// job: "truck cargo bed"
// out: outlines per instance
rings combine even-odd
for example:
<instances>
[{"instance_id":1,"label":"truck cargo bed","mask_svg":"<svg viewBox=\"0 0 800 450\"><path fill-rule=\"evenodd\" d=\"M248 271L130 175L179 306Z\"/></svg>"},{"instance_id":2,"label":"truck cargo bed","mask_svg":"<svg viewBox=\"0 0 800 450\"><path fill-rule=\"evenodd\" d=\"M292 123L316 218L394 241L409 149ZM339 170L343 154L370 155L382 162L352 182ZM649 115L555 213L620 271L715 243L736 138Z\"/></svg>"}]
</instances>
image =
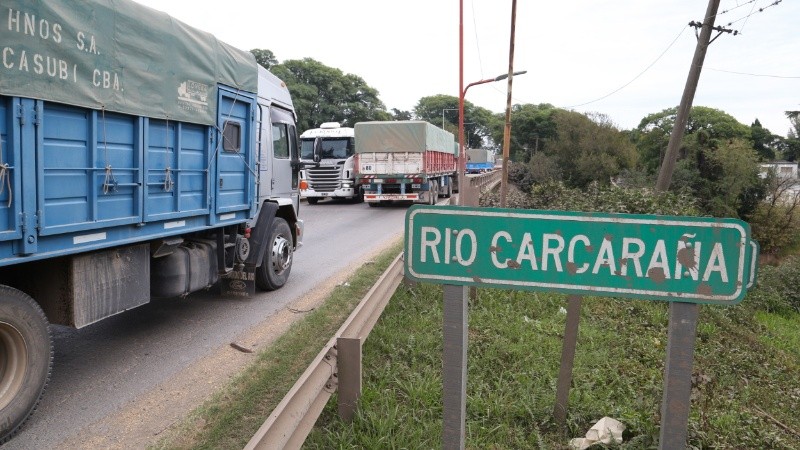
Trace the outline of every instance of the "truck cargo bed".
<instances>
[{"instance_id":1,"label":"truck cargo bed","mask_svg":"<svg viewBox=\"0 0 800 450\"><path fill-rule=\"evenodd\" d=\"M412 178L416 177L435 176L454 173L456 169L456 161L453 154L434 151L424 152L373 152L359 153L357 165L360 169L359 173L362 178L373 178L379 176L403 176Z\"/></svg>"},{"instance_id":2,"label":"truck cargo bed","mask_svg":"<svg viewBox=\"0 0 800 450\"><path fill-rule=\"evenodd\" d=\"M217 148L216 134L211 126L136 116L19 97L0 96L0 266L58 255L74 253L208 228L225 223L241 223L251 218L255 210L255 178L250 167L254 166L253 142L244 138L235 152ZM233 93L221 87L219 91L220 112L219 128L236 125L246 137L253 124L254 95L241 92Z\"/></svg>"}]
</instances>

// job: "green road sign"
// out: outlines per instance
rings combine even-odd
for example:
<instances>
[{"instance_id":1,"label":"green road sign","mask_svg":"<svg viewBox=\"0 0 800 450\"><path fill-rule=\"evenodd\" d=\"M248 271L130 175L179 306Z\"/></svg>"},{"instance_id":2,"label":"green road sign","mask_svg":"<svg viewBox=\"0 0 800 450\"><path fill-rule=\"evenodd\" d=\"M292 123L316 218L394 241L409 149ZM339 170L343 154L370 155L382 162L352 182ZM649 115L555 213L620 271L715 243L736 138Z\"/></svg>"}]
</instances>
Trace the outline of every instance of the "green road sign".
<instances>
[{"instance_id":1,"label":"green road sign","mask_svg":"<svg viewBox=\"0 0 800 450\"><path fill-rule=\"evenodd\" d=\"M749 224L733 219L506 209L415 205L406 214L405 243L405 275L417 281L444 284L469 285L558 292L580 295L621 297L698 303L735 304L741 301L755 279L757 244L751 240Z\"/></svg>"}]
</instances>

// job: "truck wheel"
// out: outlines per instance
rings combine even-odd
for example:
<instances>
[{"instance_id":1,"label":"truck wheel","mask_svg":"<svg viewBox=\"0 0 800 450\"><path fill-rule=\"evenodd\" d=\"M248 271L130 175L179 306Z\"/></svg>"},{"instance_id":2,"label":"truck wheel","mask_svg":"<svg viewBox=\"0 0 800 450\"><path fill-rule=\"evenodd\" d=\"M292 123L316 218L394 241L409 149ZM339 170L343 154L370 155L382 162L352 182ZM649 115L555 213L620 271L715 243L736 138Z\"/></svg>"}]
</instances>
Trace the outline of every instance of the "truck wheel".
<instances>
[{"instance_id":1,"label":"truck wheel","mask_svg":"<svg viewBox=\"0 0 800 450\"><path fill-rule=\"evenodd\" d=\"M53 349L48 321L40 308L32 298L20 291L6 286L0 286L0 444L10 439L21 427L39 403L51 373Z\"/></svg>"},{"instance_id":2,"label":"truck wheel","mask_svg":"<svg viewBox=\"0 0 800 450\"><path fill-rule=\"evenodd\" d=\"M354 203L360 203L364 202L364 195L363 191L360 187L356 187L357 193L352 199Z\"/></svg>"},{"instance_id":3,"label":"truck wheel","mask_svg":"<svg viewBox=\"0 0 800 450\"><path fill-rule=\"evenodd\" d=\"M379 207L381 204L378 202L368 202L369 207Z\"/></svg>"},{"instance_id":4,"label":"truck wheel","mask_svg":"<svg viewBox=\"0 0 800 450\"><path fill-rule=\"evenodd\" d=\"M293 241L291 231L287 222L282 218L276 217L273 222L273 227L270 233L270 237L261 266L256 269L256 284L260 289L270 291L279 289L286 283L290 274L293 257Z\"/></svg>"},{"instance_id":5,"label":"truck wheel","mask_svg":"<svg viewBox=\"0 0 800 450\"><path fill-rule=\"evenodd\" d=\"M449 198L451 197L453 192L452 181L451 179L448 179L447 188L446 195L445 193L445 198Z\"/></svg>"},{"instance_id":6,"label":"truck wheel","mask_svg":"<svg viewBox=\"0 0 800 450\"><path fill-rule=\"evenodd\" d=\"M437 202L438 196L438 184L436 181L432 181L430 184L429 199L429 204L434 206Z\"/></svg>"},{"instance_id":7,"label":"truck wheel","mask_svg":"<svg viewBox=\"0 0 800 450\"><path fill-rule=\"evenodd\" d=\"M318 203L319 199L320 198L313 197L309 197L311 198L307 198L307 201L309 205L315 205Z\"/></svg>"}]
</instances>

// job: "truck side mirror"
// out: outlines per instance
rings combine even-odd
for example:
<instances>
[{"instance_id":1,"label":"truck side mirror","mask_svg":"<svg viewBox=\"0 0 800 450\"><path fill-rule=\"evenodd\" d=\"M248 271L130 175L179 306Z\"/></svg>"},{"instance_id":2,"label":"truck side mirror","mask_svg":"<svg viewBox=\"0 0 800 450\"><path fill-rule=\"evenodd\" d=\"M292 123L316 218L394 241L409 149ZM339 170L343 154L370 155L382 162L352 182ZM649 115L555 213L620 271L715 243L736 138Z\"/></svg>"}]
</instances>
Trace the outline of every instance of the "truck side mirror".
<instances>
[{"instance_id":1,"label":"truck side mirror","mask_svg":"<svg viewBox=\"0 0 800 450\"><path fill-rule=\"evenodd\" d=\"M322 146L322 141L320 138L316 138L314 142L313 155L313 161L318 164L321 160Z\"/></svg>"}]
</instances>

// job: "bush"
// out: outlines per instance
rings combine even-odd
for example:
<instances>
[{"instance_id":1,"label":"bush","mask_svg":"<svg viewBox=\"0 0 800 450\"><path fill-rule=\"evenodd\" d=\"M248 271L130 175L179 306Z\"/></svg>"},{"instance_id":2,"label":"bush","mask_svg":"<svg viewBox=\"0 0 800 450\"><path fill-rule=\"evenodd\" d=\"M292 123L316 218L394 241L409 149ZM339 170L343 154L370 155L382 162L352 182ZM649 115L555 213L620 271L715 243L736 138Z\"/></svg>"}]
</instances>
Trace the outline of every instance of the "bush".
<instances>
[{"instance_id":1,"label":"bush","mask_svg":"<svg viewBox=\"0 0 800 450\"><path fill-rule=\"evenodd\" d=\"M525 192L530 192L531 187L534 183L534 179L532 173L527 165L510 161L508 169L508 182L515 185L521 190Z\"/></svg>"},{"instance_id":2,"label":"bush","mask_svg":"<svg viewBox=\"0 0 800 450\"><path fill-rule=\"evenodd\" d=\"M782 257L794 251L798 246L800 239L800 217L797 206L763 202L759 205L749 221L752 231L753 239L759 243L762 253Z\"/></svg>"},{"instance_id":3,"label":"bush","mask_svg":"<svg viewBox=\"0 0 800 450\"><path fill-rule=\"evenodd\" d=\"M747 294L746 301L756 309L783 315L800 312L800 257L789 257L778 266L760 265L756 286Z\"/></svg>"},{"instance_id":4,"label":"bush","mask_svg":"<svg viewBox=\"0 0 800 450\"><path fill-rule=\"evenodd\" d=\"M521 193L507 197L507 205L511 208L595 212L696 216L700 213L695 202L687 193L664 192L658 193L649 189L608 186L601 186L596 183L591 184L584 190L566 187L562 182L551 182L532 185L528 196ZM485 196L482 200L483 206L499 206L499 195L493 194Z\"/></svg>"}]
</instances>

